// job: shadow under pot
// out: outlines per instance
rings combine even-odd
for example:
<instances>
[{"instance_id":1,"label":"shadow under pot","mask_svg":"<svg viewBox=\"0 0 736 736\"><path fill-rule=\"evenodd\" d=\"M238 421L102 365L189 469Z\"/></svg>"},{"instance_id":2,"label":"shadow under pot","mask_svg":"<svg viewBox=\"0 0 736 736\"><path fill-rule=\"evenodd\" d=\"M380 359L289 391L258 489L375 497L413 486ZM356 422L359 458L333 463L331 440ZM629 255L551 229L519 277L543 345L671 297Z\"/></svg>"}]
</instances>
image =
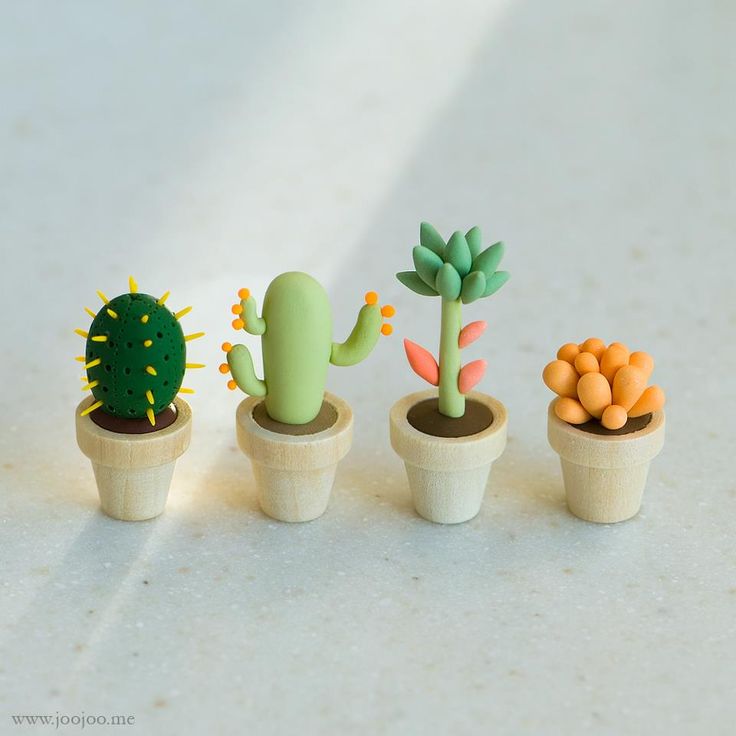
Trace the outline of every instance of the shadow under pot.
<instances>
[{"instance_id":1,"label":"shadow under pot","mask_svg":"<svg viewBox=\"0 0 736 736\"><path fill-rule=\"evenodd\" d=\"M415 509L424 518L435 523L452 524L468 521L479 513L493 462L504 452L507 435L507 413L503 404L491 396L478 392L467 393L465 416L458 419L446 418L437 411L437 389L430 389L405 396L394 404L390 411L390 433L392 447L404 462Z\"/></svg>"},{"instance_id":2,"label":"shadow under pot","mask_svg":"<svg viewBox=\"0 0 736 736\"><path fill-rule=\"evenodd\" d=\"M639 512L651 460L658 455L664 445L665 427L664 411L658 411L636 420L639 425L630 425L613 432L602 429L598 423L576 426L563 421L554 413L554 400L548 409L548 441L560 457L568 507L575 516L587 521L599 523L614 523L630 519Z\"/></svg>"},{"instance_id":3,"label":"shadow under pot","mask_svg":"<svg viewBox=\"0 0 736 736\"><path fill-rule=\"evenodd\" d=\"M189 405L179 397L175 399L173 405L157 416L156 426L152 427L148 419L119 419L99 411L84 416L80 414L93 403L95 397L87 397L77 407L75 420L77 441L81 451L91 460L103 511L113 518L126 521L140 521L153 518L161 514L165 507L176 461L188 448L191 436L192 415Z\"/></svg>"},{"instance_id":4,"label":"shadow under pot","mask_svg":"<svg viewBox=\"0 0 736 736\"><path fill-rule=\"evenodd\" d=\"M320 517L328 506L338 463L351 449L353 429L353 413L347 402L326 391L321 411L312 422L302 425L285 424L271 419L266 411L263 398L250 397L241 402L236 413L236 431L240 448L251 460L257 487L260 506L264 513L277 520L288 522L306 522Z\"/></svg>"}]
</instances>

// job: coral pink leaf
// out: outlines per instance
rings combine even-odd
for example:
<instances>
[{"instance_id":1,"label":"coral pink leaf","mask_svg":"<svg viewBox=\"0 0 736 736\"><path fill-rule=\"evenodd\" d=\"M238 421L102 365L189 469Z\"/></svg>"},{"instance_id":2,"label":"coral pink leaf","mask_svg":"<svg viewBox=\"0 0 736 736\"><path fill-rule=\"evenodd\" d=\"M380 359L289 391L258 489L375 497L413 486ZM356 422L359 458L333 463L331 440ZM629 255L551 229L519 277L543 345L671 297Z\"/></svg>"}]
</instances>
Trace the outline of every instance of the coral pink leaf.
<instances>
[{"instance_id":1,"label":"coral pink leaf","mask_svg":"<svg viewBox=\"0 0 736 736\"><path fill-rule=\"evenodd\" d=\"M461 349L471 344L480 337L487 327L487 322L482 320L472 322L465 326L461 331L459 335L458 344Z\"/></svg>"},{"instance_id":2,"label":"coral pink leaf","mask_svg":"<svg viewBox=\"0 0 736 736\"><path fill-rule=\"evenodd\" d=\"M468 393L482 378L486 370L487 364L485 360L476 360L465 365L460 371L458 379L458 389L463 394Z\"/></svg>"},{"instance_id":3,"label":"coral pink leaf","mask_svg":"<svg viewBox=\"0 0 736 736\"><path fill-rule=\"evenodd\" d=\"M439 368L435 359L429 351L405 338L404 345L409 364L415 373L431 384L437 386L439 383Z\"/></svg>"}]
</instances>

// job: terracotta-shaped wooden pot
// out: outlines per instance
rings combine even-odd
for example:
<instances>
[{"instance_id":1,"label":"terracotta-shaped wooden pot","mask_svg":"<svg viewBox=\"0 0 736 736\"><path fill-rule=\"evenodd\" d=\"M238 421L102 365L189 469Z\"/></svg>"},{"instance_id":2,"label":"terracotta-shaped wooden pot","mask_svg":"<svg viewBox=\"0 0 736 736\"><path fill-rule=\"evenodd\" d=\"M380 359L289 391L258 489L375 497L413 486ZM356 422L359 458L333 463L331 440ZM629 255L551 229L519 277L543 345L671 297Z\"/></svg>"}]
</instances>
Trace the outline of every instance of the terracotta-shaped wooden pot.
<instances>
[{"instance_id":1,"label":"terracotta-shaped wooden pot","mask_svg":"<svg viewBox=\"0 0 736 736\"><path fill-rule=\"evenodd\" d=\"M429 521L446 524L460 523L474 518L480 510L492 464L504 452L507 435L507 413L504 405L493 397L477 392L470 392L466 398L482 403L489 409L493 417L492 423L483 431L465 437L439 437L420 431L409 423L407 415L414 405L437 396L437 389L430 389L405 396L394 404L390 411L390 434L392 447L404 462L415 508L418 514Z\"/></svg>"},{"instance_id":2,"label":"terracotta-shaped wooden pot","mask_svg":"<svg viewBox=\"0 0 736 736\"><path fill-rule=\"evenodd\" d=\"M663 446L665 433L665 416L663 411L655 412L647 426L640 430L622 435L600 435L591 433L563 421L556 416L552 401L548 411L548 437L550 444L560 457L568 507L579 518L596 523L614 523L631 518L639 512L651 460L658 455Z\"/></svg>"},{"instance_id":3,"label":"terracotta-shaped wooden pot","mask_svg":"<svg viewBox=\"0 0 736 736\"><path fill-rule=\"evenodd\" d=\"M337 417L331 426L314 434L298 435L285 434L265 428L254 417L254 411L263 399L251 397L241 402L236 412L236 426L239 447L251 460L257 485L260 506L267 515L280 521L293 522L310 521L322 515L328 506L338 463L349 451L352 443L353 415L350 407L344 400L325 391L325 400L335 411Z\"/></svg>"},{"instance_id":4,"label":"terracotta-shaped wooden pot","mask_svg":"<svg viewBox=\"0 0 736 736\"><path fill-rule=\"evenodd\" d=\"M92 420L90 415L80 417L80 413L94 401L94 397L86 397L76 409L76 434L79 447L92 463L103 511L111 517L126 521L137 521L149 519L160 515L164 510L176 461L188 448L191 436L192 415L189 405L179 397L174 400L177 415L174 422L163 429L143 434L129 434L113 432L100 427Z\"/></svg>"}]
</instances>

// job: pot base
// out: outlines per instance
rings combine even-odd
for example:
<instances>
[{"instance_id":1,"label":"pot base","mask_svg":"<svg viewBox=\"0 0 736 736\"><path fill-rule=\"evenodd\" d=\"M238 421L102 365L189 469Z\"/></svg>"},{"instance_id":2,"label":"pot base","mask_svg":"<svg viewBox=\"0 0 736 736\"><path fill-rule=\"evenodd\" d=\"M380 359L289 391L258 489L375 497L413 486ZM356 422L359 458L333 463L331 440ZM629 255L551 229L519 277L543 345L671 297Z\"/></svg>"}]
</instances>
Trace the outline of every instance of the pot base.
<instances>
[{"instance_id":1,"label":"pot base","mask_svg":"<svg viewBox=\"0 0 736 736\"><path fill-rule=\"evenodd\" d=\"M121 469L102 465L92 462L102 509L111 518L126 521L143 521L157 517L164 511L175 466L175 462L155 467L135 469Z\"/></svg>"},{"instance_id":2,"label":"pot base","mask_svg":"<svg viewBox=\"0 0 736 736\"><path fill-rule=\"evenodd\" d=\"M433 470L426 470L405 462L406 471L416 512L425 519L434 523L451 524L463 523L474 518L480 511L492 465L488 464L479 468L446 472Z\"/></svg>"},{"instance_id":3,"label":"pot base","mask_svg":"<svg viewBox=\"0 0 736 736\"><path fill-rule=\"evenodd\" d=\"M279 521L295 523L311 521L323 515L328 506L336 472L336 465L312 471L292 471L275 469L253 461L252 465L259 492L259 504L263 512L270 517Z\"/></svg>"},{"instance_id":4,"label":"pot base","mask_svg":"<svg viewBox=\"0 0 736 736\"><path fill-rule=\"evenodd\" d=\"M608 524L627 520L637 515L640 509L649 469L649 462L628 468L610 469L593 468L575 464L561 458L561 464L568 508L575 516L586 521Z\"/></svg>"}]
</instances>

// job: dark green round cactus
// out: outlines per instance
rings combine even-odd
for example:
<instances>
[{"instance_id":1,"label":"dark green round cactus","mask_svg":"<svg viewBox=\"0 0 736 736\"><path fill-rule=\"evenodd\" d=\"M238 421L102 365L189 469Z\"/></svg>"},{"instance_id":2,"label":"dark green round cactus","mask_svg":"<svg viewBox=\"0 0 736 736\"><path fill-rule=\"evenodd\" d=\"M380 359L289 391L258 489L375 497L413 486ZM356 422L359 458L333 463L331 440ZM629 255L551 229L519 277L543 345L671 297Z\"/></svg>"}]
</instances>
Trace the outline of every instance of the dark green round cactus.
<instances>
[{"instance_id":1,"label":"dark green round cactus","mask_svg":"<svg viewBox=\"0 0 736 736\"><path fill-rule=\"evenodd\" d=\"M123 418L144 418L149 408L155 416L171 404L181 386L185 371L186 350L183 332L179 323L171 312L153 296L139 293L129 293L114 298L98 312L90 328L85 355L88 367L87 375L91 390L96 400L103 402L100 408L104 412Z\"/></svg>"},{"instance_id":2,"label":"dark green round cactus","mask_svg":"<svg viewBox=\"0 0 736 736\"><path fill-rule=\"evenodd\" d=\"M93 394L94 402L81 413L86 414L97 409L121 419L139 419L147 417L151 425L156 426L155 417L172 403L178 393L193 393L181 385L187 367L198 368L203 364L186 363L186 341L204 335L200 332L185 336L178 319L190 311L188 307L174 314L164 304L168 296L168 292L159 299L147 294L138 293L135 279L130 279L131 292L109 300L100 292L104 305L96 314L91 310L86 310L94 319L88 331L77 330L86 340L85 355L77 358L86 364L87 387Z\"/></svg>"}]
</instances>

